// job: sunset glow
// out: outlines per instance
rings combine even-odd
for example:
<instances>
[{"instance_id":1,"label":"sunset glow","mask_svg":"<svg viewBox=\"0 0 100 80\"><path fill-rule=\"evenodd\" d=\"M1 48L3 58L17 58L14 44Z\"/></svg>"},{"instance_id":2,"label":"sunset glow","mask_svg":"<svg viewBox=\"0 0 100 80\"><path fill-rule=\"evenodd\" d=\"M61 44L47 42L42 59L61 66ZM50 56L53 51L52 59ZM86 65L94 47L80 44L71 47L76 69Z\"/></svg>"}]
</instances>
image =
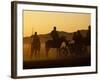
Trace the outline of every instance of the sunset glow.
<instances>
[{"instance_id":1,"label":"sunset glow","mask_svg":"<svg viewBox=\"0 0 100 80\"><path fill-rule=\"evenodd\" d=\"M88 25L92 24L91 23L91 14L87 13L71 13L67 12L69 13L65 12L67 13L63 12L54 12L38 11L29 11L25 10L24 12L23 10L23 28L24 32L23 33L24 37L29 36L33 33L36 32L39 34L46 34L52 31L54 25L55 26L56 26L58 31L73 32L78 30L87 29L88 29Z\"/></svg>"}]
</instances>

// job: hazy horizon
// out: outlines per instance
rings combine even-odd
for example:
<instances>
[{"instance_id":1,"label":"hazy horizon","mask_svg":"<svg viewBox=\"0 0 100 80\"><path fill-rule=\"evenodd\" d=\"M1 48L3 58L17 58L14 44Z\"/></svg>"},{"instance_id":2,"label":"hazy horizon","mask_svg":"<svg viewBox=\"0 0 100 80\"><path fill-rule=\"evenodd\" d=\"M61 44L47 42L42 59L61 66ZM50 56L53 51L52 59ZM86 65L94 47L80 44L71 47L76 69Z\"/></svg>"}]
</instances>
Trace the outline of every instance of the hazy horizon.
<instances>
[{"instance_id":1,"label":"hazy horizon","mask_svg":"<svg viewBox=\"0 0 100 80\"><path fill-rule=\"evenodd\" d=\"M69 13L65 12L67 13L59 12L52 12L36 11L25 11L27 10L23 11L23 25L24 31L23 33L24 37L32 36L31 35L33 31L33 35L35 31L36 32L40 35L41 34L46 34L50 33L53 29L53 26L56 26L57 30L58 31L62 31L70 33L74 32L78 30L87 30L89 25L91 24L91 15L88 13L71 13L67 12Z\"/></svg>"},{"instance_id":2,"label":"hazy horizon","mask_svg":"<svg viewBox=\"0 0 100 80\"><path fill-rule=\"evenodd\" d=\"M78 31L71 32L59 31L57 32L62 32L70 34ZM36 34L40 36L46 35L50 34L48 33L44 34ZM79 30L82 31L87 31L89 29L81 29L83 30ZM24 36L24 39L26 37L30 37L31 35L27 36ZM34 33L33 34L34 36Z\"/></svg>"}]
</instances>

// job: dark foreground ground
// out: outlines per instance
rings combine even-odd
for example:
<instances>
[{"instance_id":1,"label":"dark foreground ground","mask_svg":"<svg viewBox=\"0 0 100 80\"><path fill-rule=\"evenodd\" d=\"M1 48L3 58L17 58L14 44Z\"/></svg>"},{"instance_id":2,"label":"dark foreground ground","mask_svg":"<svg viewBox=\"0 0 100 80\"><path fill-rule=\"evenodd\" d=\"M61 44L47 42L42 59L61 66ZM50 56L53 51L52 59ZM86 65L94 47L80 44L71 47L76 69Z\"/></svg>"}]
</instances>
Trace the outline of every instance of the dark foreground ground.
<instances>
[{"instance_id":1,"label":"dark foreground ground","mask_svg":"<svg viewBox=\"0 0 100 80\"><path fill-rule=\"evenodd\" d=\"M66 58L55 60L49 60L35 61L24 61L23 64L23 69L30 69L43 68L48 68L61 67L71 67L84 66L90 66L91 65L91 61L90 56L77 56L79 57L71 56L72 57L68 56L70 57L66 56L68 57Z\"/></svg>"}]
</instances>

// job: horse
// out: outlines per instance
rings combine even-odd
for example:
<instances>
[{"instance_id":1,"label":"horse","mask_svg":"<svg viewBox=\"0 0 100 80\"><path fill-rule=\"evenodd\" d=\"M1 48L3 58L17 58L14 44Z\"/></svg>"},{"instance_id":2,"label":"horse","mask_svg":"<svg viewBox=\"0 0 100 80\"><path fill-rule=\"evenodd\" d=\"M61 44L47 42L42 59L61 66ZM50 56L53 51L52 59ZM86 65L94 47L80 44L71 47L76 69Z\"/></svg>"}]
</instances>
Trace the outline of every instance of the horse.
<instances>
[{"instance_id":1,"label":"horse","mask_svg":"<svg viewBox=\"0 0 100 80\"><path fill-rule=\"evenodd\" d=\"M81 44L78 44L74 41L76 40L72 40L68 41L68 46L71 54L80 55L78 54L82 55L84 53L85 54L86 52L86 54L91 52L89 51L90 49L89 50L90 46L89 44L91 43L88 42L86 37L82 37L81 42Z\"/></svg>"},{"instance_id":2,"label":"horse","mask_svg":"<svg viewBox=\"0 0 100 80\"><path fill-rule=\"evenodd\" d=\"M64 36L60 37L57 41L50 40L47 40L45 43L45 48L46 54L48 57L48 53L51 48L56 48L57 52L57 54L60 54L62 49L61 48L61 44L64 42L67 46L68 43Z\"/></svg>"},{"instance_id":3,"label":"horse","mask_svg":"<svg viewBox=\"0 0 100 80\"><path fill-rule=\"evenodd\" d=\"M74 40L69 40L68 43L68 48L70 52L71 55L75 53L75 47L76 49L75 42Z\"/></svg>"},{"instance_id":4,"label":"horse","mask_svg":"<svg viewBox=\"0 0 100 80\"><path fill-rule=\"evenodd\" d=\"M66 40L67 41L63 41L60 46L60 50L59 48L60 53L64 54L66 57L69 53L70 55L70 50L68 41Z\"/></svg>"}]
</instances>

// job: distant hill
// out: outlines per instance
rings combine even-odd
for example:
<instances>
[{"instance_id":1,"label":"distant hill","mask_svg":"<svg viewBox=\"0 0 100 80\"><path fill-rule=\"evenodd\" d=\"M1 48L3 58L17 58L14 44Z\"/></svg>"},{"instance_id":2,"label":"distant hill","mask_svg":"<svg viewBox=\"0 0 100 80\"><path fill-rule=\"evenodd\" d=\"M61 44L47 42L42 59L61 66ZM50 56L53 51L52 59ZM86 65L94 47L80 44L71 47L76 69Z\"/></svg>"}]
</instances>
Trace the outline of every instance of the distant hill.
<instances>
[{"instance_id":1,"label":"distant hill","mask_svg":"<svg viewBox=\"0 0 100 80\"><path fill-rule=\"evenodd\" d=\"M58 31L60 37L63 36L65 36L67 40L71 40L72 39L74 31L73 33L70 33L62 31ZM48 40L52 39L50 35L50 33L45 34L37 35L40 37L40 41L43 42L44 42ZM30 43L31 38L29 37L24 37L24 43ZM82 36L86 36L87 30L80 30L80 31L82 35Z\"/></svg>"}]
</instances>

